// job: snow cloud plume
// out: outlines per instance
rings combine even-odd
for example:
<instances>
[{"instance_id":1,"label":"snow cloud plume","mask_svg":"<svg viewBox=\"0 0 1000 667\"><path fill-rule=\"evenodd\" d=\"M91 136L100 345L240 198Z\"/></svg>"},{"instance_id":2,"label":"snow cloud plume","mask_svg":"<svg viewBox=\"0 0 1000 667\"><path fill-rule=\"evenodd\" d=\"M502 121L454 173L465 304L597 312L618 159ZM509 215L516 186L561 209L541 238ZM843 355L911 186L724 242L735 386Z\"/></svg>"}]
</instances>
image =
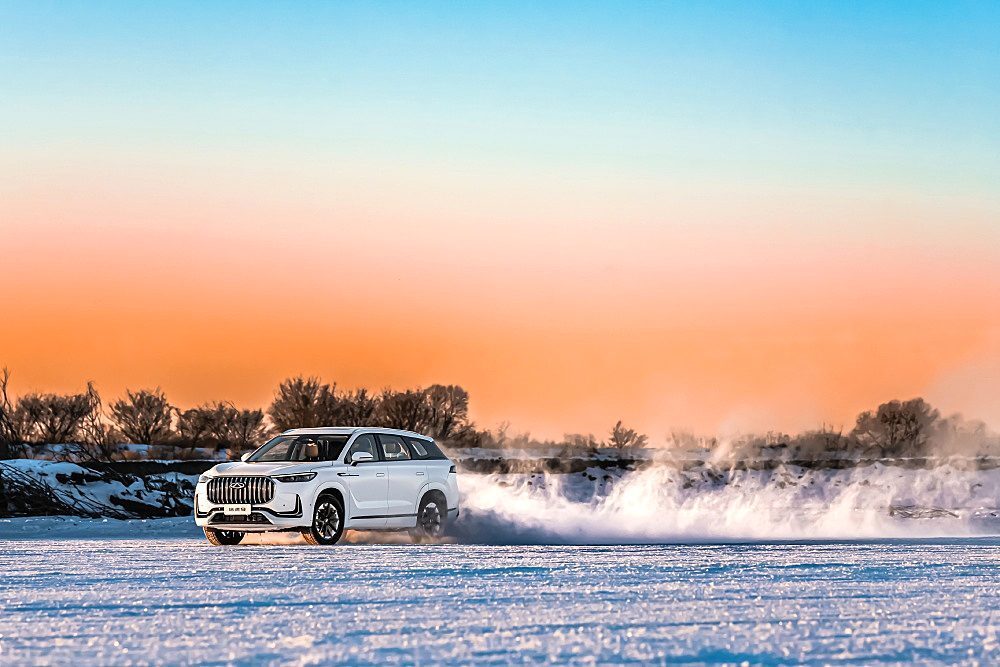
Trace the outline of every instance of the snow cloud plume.
<instances>
[{"instance_id":1,"label":"snow cloud plume","mask_svg":"<svg viewBox=\"0 0 1000 667\"><path fill-rule=\"evenodd\" d=\"M574 475L467 475L462 478L462 515L452 530L457 541L492 543L571 543L584 544L772 540L841 539L958 536L1000 532L997 506L1000 495L1000 469L978 470L974 466L946 464L928 470L875 464L841 469L812 470L785 464L772 470L718 469L709 466L695 471L660 465L615 475L596 468Z\"/></svg>"}]
</instances>

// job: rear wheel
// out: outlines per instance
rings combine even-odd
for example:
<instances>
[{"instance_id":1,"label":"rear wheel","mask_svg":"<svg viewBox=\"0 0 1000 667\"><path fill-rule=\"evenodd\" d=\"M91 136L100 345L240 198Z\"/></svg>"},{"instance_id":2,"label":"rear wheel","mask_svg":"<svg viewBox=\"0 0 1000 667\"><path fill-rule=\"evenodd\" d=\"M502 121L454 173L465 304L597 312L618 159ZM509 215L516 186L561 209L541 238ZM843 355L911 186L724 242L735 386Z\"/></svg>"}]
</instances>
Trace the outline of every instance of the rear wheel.
<instances>
[{"instance_id":1,"label":"rear wheel","mask_svg":"<svg viewBox=\"0 0 1000 667\"><path fill-rule=\"evenodd\" d=\"M314 510L312 526L302 530L303 537L310 545L333 545L339 541L344 531L344 512L342 504L336 496L324 495L317 500Z\"/></svg>"},{"instance_id":2,"label":"rear wheel","mask_svg":"<svg viewBox=\"0 0 1000 667\"><path fill-rule=\"evenodd\" d=\"M207 539L211 544L216 546L233 545L239 544L245 536L245 532L226 530L222 530L205 527L204 532Z\"/></svg>"},{"instance_id":3,"label":"rear wheel","mask_svg":"<svg viewBox=\"0 0 1000 667\"><path fill-rule=\"evenodd\" d=\"M410 531L411 537L418 542L439 537L444 534L447 516L447 508L443 497L437 494L429 494L422 499L418 509L416 527Z\"/></svg>"}]
</instances>

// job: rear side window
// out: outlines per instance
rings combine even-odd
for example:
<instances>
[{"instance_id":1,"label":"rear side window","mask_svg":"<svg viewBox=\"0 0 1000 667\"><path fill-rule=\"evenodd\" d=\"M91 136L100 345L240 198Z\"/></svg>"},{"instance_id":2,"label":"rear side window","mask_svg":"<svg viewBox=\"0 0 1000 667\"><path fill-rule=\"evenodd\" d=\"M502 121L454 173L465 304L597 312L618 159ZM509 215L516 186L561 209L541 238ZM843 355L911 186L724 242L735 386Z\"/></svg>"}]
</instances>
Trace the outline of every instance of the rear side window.
<instances>
[{"instance_id":1,"label":"rear side window","mask_svg":"<svg viewBox=\"0 0 1000 667\"><path fill-rule=\"evenodd\" d=\"M409 439L408 443L410 447L413 452L415 457L424 459L428 457L428 452L424 445L419 442L421 441L414 439Z\"/></svg>"},{"instance_id":2,"label":"rear side window","mask_svg":"<svg viewBox=\"0 0 1000 667\"><path fill-rule=\"evenodd\" d=\"M447 458L433 441L415 438L407 438L406 440L415 459L436 460L442 460Z\"/></svg>"},{"instance_id":3,"label":"rear side window","mask_svg":"<svg viewBox=\"0 0 1000 667\"><path fill-rule=\"evenodd\" d=\"M379 434L378 439L381 446L385 461L408 460L411 458L409 452L403 443L403 439L398 436L394 435Z\"/></svg>"}]
</instances>

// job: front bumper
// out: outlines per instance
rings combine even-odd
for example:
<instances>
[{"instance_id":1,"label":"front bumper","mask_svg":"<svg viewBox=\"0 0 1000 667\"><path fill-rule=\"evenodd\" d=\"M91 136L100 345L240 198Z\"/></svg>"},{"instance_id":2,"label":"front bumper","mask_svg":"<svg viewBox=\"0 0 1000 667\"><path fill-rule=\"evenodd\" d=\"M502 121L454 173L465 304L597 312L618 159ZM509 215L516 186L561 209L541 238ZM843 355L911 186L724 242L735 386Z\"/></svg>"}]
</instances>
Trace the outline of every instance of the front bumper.
<instances>
[{"instance_id":1,"label":"front bumper","mask_svg":"<svg viewBox=\"0 0 1000 667\"><path fill-rule=\"evenodd\" d=\"M224 505L209 502L204 488L200 484L194 496L194 513L196 526L248 532L261 532L292 529L305 525L302 497L296 493L282 493L276 492L271 501L265 504L252 504L250 515L229 516L224 514Z\"/></svg>"}]
</instances>

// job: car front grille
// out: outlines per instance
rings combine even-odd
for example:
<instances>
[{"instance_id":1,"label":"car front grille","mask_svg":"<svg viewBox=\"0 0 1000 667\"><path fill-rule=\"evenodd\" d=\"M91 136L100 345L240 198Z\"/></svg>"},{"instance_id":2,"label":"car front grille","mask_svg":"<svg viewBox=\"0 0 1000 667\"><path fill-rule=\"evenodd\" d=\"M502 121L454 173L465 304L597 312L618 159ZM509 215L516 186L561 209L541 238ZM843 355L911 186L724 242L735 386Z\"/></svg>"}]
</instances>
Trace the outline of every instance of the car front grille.
<instances>
[{"instance_id":1,"label":"car front grille","mask_svg":"<svg viewBox=\"0 0 1000 667\"><path fill-rule=\"evenodd\" d=\"M274 481L268 477L258 476L224 476L210 479L207 488L207 494L209 502L215 504L264 504L270 502L274 495Z\"/></svg>"}]
</instances>

